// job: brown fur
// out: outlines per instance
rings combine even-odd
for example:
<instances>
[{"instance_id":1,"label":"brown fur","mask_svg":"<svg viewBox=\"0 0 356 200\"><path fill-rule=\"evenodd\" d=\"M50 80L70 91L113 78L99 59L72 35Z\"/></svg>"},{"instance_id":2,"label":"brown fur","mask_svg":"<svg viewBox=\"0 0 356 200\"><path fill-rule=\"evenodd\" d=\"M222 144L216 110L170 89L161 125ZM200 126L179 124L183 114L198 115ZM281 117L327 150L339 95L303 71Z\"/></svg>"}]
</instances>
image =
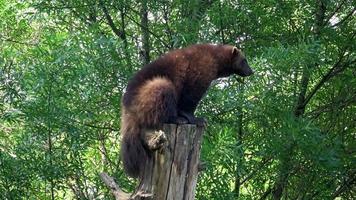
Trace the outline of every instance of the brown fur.
<instances>
[{"instance_id":1,"label":"brown fur","mask_svg":"<svg viewBox=\"0 0 356 200\"><path fill-rule=\"evenodd\" d=\"M233 74L244 76L252 75L252 71L242 53L235 47L228 45L206 45L195 45L182 49L175 50L168 53L142 68L130 81L128 85L122 101L122 121L121 126L122 142L121 151L125 170L131 177L138 177L151 153L143 139L145 134L148 129L153 130L161 128L162 124L168 122L176 122L177 118L184 117L191 123L195 123L194 112L200 100L208 88L212 80Z\"/></svg>"}]
</instances>

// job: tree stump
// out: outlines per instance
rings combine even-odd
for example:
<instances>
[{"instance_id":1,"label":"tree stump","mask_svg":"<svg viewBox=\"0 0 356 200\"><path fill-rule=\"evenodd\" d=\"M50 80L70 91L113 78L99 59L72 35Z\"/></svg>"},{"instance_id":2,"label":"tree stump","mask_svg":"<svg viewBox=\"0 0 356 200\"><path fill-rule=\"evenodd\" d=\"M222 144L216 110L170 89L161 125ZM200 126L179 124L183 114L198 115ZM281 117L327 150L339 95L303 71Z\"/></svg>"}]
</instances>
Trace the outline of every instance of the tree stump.
<instances>
[{"instance_id":1,"label":"tree stump","mask_svg":"<svg viewBox=\"0 0 356 200\"><path fill-rule=\"evenodd\" d=\"M195 190L197 181L201 144L204 127L197 127L196 125L186 124L182 125L170 124L164 124L163 131L165 134L166 140L163 147L153 152L152 157L146 164L143 177L142 177L138 186L129 199L138 200L187 200L193 200L195 195ZM118 198L115 195L116 199L124 200L128 197Z\"/></svg>"},{"instance_id":2,"label":"tree stump","mask_svg":"<svg viewBox=\"0 0 356 200\"><path fill-rule=\"evenodd\" d=\"M196 183L197 183L198 169L203 127L198 127L195 125L187 125L165 124L163 130L167 140L164 146L160 149L154 152L151 160L146 164L143 178L132 197L132 199L138 200L143 199L168 200L190 200L194 199Z\"/></svg>"}]
</instances>

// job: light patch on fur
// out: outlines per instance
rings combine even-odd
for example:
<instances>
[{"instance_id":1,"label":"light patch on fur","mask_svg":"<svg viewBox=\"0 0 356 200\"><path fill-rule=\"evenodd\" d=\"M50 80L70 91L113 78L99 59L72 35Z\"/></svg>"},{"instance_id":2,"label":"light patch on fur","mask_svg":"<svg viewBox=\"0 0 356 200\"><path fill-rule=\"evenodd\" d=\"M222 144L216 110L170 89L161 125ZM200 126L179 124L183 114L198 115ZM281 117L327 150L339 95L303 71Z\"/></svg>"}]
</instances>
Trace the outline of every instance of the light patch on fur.
<instances>
[{"instance_id":1,"label":"light patch on fur","mask_svg":"<svg viewBox=\"0 0 356 200\"><path fill-rule=\"evenodd\" d=\"M240 53L240 50L236 47L234 46L232 49L232 54L235 54L236 52L236 55Z\"/></svg>"}]
</instances>

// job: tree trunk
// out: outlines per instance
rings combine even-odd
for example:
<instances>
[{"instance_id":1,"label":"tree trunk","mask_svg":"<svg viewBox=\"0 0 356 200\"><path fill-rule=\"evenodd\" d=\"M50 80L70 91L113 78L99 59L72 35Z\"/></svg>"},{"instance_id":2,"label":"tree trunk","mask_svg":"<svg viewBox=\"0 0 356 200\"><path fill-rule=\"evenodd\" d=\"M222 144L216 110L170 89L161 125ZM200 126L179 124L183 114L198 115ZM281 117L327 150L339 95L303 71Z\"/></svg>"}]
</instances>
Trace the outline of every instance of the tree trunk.
<instances>
[{"instance_id":1,"label":"tree trunk","mask_svg":"<svg viewBox=\"0 0 356 200\"><path fill-rule=\"evenodd\" d=\"M243 142L244 130L244 121L243 104L237 107L237 114L238 112L237 119L237 126L238 128L236 136L236 144L238 148L239 149L235 152L238 156L235 168L236 169L235 176L235 185L234 190L236 200L237 199L239 199L240 193L240 188L242 184L241 181L241 175L240 167L244 159L244 150L242 146ZM244 94L245 90L245 86L244 83L240 83L238 88L239 94L242 95L238 97L241 99L245 99Z\"/></svg>"},{"instance_id":2,"label":"tree trunk","mask_svg":"<svg viewBox=\"0 0 356 200\"><path fill-rule=\"evenodd\" d=\"M274 185L272 192L272 198L275 200L280 200L282 197L288 182L289 177L290 173L294 166L293 165L294 150L295 146L293 140L291 144L287 146L284 151L287 156L280 159L281 163L281 167L278 174L277 179ZM305 112L307 104L306 103L306 96L308 89L310 80L311 70L317 66L317 62L311 65L306 65L303 67L303 71L301 79L300 87L300 91L298 97L293 113L296 119L302 118ZM316 0L315 13L315 20L313 28L314 34L313 32L313 36L316 40L320 38L320 33L323 27L326 9L326 2L322 0Z\"/></svg>"},{"instance_id":3,"label":"tree trunk","mask_svg":"<svg viewBox=\"0 0 356 200\"><path fill-rule=\"evenodd\" d=\"M148 23L148 15L147 0L142 0L141 3L142 3L141 8L141 21L142 39L142 44L143 48L141 53L143 58L144 64L148 64L150 61L150 47Z\"/></svg>"},{"instance_id":4,"label":"tree trunk","mask_svg":"<svg viewBox=\"0 0 356 200\"><path fill-rule=\"evenodd\" d=\"M111 185L106 184L115 196L117 200L124 200L128 199L137 200L149 199L156 200L193 200L195 195L195 190L197 181L200 151L201 147L202 136L204 128L189 124L182 125L170 124L165 124L163 128L164 136L166 139L165 143L162 148L152 153L152 159L146 163L144 172L139 184L130 198L125 198L125 194L118 195L117 191L121 192L116 183L113 183L113 180L109 181ZM150 138L161 138L161 136L156 137L154 136ZM146 140L147 144L153 141L147 141Z\"/></svg>"}]
</instances>

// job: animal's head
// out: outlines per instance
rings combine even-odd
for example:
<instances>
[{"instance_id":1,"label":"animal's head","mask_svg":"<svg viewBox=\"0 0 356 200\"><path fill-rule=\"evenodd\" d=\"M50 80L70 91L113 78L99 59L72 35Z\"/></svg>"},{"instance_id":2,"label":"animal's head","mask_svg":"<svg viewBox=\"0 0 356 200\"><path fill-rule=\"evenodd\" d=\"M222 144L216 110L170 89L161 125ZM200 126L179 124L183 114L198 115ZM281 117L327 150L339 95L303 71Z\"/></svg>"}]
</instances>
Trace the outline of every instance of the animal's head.
<instances>
[{"instance_id":1,"label":"animal's head","mask_svg":"<svg viewBox=\"0 0 356 200\"><path fill-rule=\"evenodd\" d=\"M249 76L253 74L254 73L250 66L249 65L243 53L236 47L232 47L231 53L232 55L232 66L233 73L243 77Z\"/></svg>"}]
</instances>

